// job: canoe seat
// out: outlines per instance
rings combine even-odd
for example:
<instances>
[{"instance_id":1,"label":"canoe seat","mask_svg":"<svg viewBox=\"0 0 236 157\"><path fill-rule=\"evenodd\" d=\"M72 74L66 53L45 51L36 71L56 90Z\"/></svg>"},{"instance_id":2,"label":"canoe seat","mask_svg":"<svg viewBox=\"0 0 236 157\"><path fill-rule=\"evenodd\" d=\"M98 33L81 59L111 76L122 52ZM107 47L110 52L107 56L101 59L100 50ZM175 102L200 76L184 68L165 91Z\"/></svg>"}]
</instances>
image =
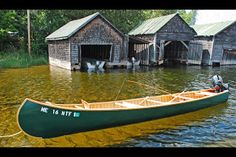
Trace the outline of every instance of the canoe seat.
<instances>
[{"instance_id":1,"label":"canoe seat","mask_svg":"<svg viewBox=\"0 0 236 157\"><path fill-rule=\"evenodd\" d=\"M165 102L155 100L149 99L147 99L147 101L156 103L160 104Z\"/></svg>"},{"instance_id":2,"label":"canoe seat","mask_svg":"<svg viewBox=\"0 0 236 157\"><path fill-rule=\"evenodd\" d=\"M142 107L142 106L135 104L127 102L116 102L115 104L125 107L130 108L138 108Z\"/></svg>"},{"instance_id":3,"label":"canoe seat","mask_svg":"<svg viewBox=\"0 0 236 157\"><path fill-rule=\"evenodd\" d=\"M89 103L82 99L81 100L82 104L85 109L90 109L90 107Z\"/></svg>"},{"instance_id":4,"label":"canoe seat","mask_svg":"<svg viewBox=\"0 0 236 157\"><path fill-rule=\"evenodd\" d=\"M187 97L181 96L176 96L176 97L189 100L194 100L194 98Z\"/></svg>"}]
</instances>

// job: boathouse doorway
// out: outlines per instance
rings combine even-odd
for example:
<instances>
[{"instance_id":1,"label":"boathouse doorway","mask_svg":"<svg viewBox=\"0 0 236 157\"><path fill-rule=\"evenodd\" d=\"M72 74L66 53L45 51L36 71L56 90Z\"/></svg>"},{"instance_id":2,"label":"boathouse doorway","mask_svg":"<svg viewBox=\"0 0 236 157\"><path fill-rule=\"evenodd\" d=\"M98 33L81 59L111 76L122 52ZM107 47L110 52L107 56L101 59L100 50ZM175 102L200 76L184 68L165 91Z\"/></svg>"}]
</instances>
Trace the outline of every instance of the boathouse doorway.
<instances>
[{"instance_id":1,"label":"boathouse doorway","mask_svg":"<svg viewBox=\"0 0 236 157\"><path fill-rule=\"evenodd\" d=\"M137 37L131 36L129 36L128 51L128 61L131 62L132 62L132 57L133 57L137 60L135 61L140 61L140 64L143 65L149 65L149 41L147 41L143 39Z\"/></svg>"},{"instance_id":2,"label":"boathouse doorway","mask_svg":"<svg viewBox=\"0 0 236 157\"><path fill-rule=\"evenodd\" d=\"M111 61L112 45L113 44L103 44L99 45L88 44L84 45L80 45L80 49L81 55L80 53L81 57L79 58L81 58L82 68L85 68L87 63L88 62L95 66L97 60L98 61L103 61L107 62Z\"/></svg>"},{"instance_id":3,"label":"boathouse doorway","mask_svg":"<svg viewBox=\"0 0 236 157\"><path fill-rule=\"evenodd\" d=\"M202 65L209 65L210 59L210 54L208 50L203 50L202 57Z\"/></svg>"},{"instance_id":4,"label":"boathouse doorway","mask_svg":"<svg viewBox=\"0 0 236 157\"><path fill-rule=\"evenodd\" d=\"M187 41L165 41L164 46L164 64L181 63L186 64L187 60L188 46L186 46L190 43Z\"/></svg>"}]
</instances>

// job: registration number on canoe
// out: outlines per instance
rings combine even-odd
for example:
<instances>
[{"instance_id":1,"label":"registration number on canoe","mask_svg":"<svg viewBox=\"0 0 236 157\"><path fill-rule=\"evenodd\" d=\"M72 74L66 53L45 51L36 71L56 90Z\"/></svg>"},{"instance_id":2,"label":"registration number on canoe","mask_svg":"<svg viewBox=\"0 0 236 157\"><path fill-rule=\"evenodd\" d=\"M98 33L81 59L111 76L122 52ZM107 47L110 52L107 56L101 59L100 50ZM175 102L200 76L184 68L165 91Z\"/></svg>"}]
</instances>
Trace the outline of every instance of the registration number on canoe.
<instances>
[{"instance_id":1,"label":"registration number on canoe","mask_svg":"<svg viewBox=\"0 0 236 157\"><path fill-rule=\"evenodd\" d=\"M40 111L44 113L50 113L54 115L66 116L67 117L79 117L80 115L80 113L78 112L74 112L65 110L51 109L47 107L41 107Z\"/></svg>"}]
</instances>

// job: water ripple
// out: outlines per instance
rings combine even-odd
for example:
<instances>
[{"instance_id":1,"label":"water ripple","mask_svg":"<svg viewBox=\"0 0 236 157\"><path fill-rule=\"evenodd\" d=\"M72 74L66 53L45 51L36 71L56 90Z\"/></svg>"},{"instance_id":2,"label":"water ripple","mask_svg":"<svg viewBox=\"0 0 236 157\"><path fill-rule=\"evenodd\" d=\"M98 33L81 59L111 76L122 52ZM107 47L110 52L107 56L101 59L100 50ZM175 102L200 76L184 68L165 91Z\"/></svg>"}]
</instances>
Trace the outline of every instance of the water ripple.
<instances>
[{"instance_id":1,"label":"water ripple","mask_svg":"<svg viewBox=\"0 0 236 157\"><path fill-rule=\"evenodd\" d=\"M185 90L197 90L210 87L210 79L216 72L223 76L225 82L230 82L230 95L227 103L199 111L172 117L147 122L89 132L76 134L50 139L40 139L27 136L23 134L12 138L4 138L0 139L0 146L5 147L88 147L90 146L95 147L109 146L116 147L210 147L215 146L222 147L229 147L236 146L236 79L235 66L214 67L185 66L177 67L141 67L135 70L119 69L109 69L102 73L73 72L59 68L44 66L36 66L31 68L17 69L1 69L0 78L0 109L1 113L0 120L0 135L5 135L13 133L19 129L16 122L16 115L17 109L22 101L27 97L43 101L51 101L57 103L78 103L82 98L89 102L98 101L105 101L114 100L117 96L119 100L138 97L144 97L150 95L159 95L164 93L160 89L173 93ZM117 95L122 83L125 80L131 80L146 84L157 88L151 89L147 87L141 87L126 81L119 95Z\"/></svg>"}]
</instances>

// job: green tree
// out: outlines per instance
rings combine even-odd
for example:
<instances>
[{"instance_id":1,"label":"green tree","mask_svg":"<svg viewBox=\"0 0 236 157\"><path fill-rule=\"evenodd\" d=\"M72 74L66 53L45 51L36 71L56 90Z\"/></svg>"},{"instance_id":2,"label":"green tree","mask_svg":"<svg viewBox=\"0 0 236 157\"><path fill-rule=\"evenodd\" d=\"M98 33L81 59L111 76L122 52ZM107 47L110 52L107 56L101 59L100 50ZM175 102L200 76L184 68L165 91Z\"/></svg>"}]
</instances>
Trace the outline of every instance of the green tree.
<instances>
[{"instance_id":1,"label":"green tree","mask_svg":"<svg viewBox=\"0 0 236 157\"><path fill-rule=\"evenodd\" d=\"M145 18L146 19L155 18L156 17L163 16L175 13L178 11L176 10L144 10L142 11Z\"/></svg>"},{"instance_id":2,"label":"green tree","mask_svg":"<svg viewBox=\"0 0 236 157\"><path fill-rule=\"evenodd\" d=\"M1 10L0 13L0 50L10 49L18 46L21 38L23 42L24 36L24 28L22 27L24 24L24 16L20 10Z\"/></svg>"},{"instance_id":3,"label":"green tree","mask_svg":"<svg viewBox=\"0 0 236 157\"><path fill-rule=\"evenodd\" d=\"M44 38L71 20L75 20L92 14L96 12L99 12L113 24L117 28L122 32L127 33L143 21L147 19L161 16L175 13L178 11L180 15L187 23L191 24L195 23L196 10L191 10L189 13L184 10L31 10L31 23L32 53L41 54L47 54L47 44ZM12 47L20 49L27 51L27 17L26 10L0 10L0 50L4 50ZM11 32L16 32L17 36L12 35Z\"/></svg>"},{"instance_id":4,"label":"green tree","mask_svg":"<svg viewBox=\"0 0 236 157\"><path fill-rule=\"evenodd\" d=\"M185 10L178 10L180 16L190 25L194 25L196 21L197 10L196 12L196 10L192 10L188 12Z\"/></svg>"},{"instance_id":5,"label":"green tree","mask_svg":"<svg viewBox=\"0 0 236 157\"><path fill-rule=\"evenodd\" d=\"M102 11L98 11L104 16L117 28L121 31L125 33L128 33L131 29L137 25L142 21L144 20L144 18L142 14L142 11L138 10L100 10Z\"/></svg>"}]
</instances>

